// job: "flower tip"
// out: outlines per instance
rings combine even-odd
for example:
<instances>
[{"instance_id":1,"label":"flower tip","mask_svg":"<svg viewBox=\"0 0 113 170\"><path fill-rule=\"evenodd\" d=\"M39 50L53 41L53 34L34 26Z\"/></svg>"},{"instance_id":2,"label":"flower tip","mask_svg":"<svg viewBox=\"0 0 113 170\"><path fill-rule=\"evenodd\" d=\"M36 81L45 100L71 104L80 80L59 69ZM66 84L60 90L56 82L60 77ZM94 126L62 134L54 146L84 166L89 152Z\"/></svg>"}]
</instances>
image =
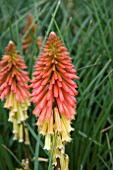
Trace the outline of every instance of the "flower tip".
<instances>
[{"instance_id":1,"label":"flower tip","mask_svg":"<svg viewBox=\"0 0 113 170\"><path fill-rule=\"evenodd\" d=\"M19 139L19 142L22 143L23 141L23 139Z\"/></svg>"},{"instance_id":2,"label":"flower tip","mask_svg":"<svg viewBox=\"0 0 113 170\"><path fill-rule=\"evenodd\" d=\"M30 145L30 142L28 141L25 142L26 145Z\"/></svg>"},{"instance_id":3,"label":"flower tip","mask_svg":"<svg viewBox=\"0 0 113 170\"><path fill-rule=\"evenodd\" d=\"M55 36L56 36L56 34L53 30L50 34L50 35Z\"/></svg>"},{"instance_id":4,"label":"flower tip","mask_svg":"<svg viewBox=\"0 0 113 170\"><path fill-rule=\"evenodd\" d=\"M10 39L9 44L13 44L12 45L14 44L12 40L11 41Z\"/></svg>"},{"instance_id":5,"label":"flower tip","mask_svg":"<svg viewBox=\"0 0 113 170\"><path fill-rule=\"evenodd\" d=\"M5 52L6 50L6 55L13 55L14 52L16 52L16 47L13 41L11 39L8 44L8 47L7 45Z\"/></svg>"}]
</instances>

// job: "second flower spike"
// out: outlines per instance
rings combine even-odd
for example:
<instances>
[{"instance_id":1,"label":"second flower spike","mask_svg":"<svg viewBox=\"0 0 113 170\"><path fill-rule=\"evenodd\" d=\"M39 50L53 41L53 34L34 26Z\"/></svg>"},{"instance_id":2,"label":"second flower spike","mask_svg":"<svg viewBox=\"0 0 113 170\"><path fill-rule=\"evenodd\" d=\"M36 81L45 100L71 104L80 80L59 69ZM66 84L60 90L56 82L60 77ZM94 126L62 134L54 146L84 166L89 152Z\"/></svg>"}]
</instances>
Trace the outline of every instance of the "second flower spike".
<instances>
[{"instance_id":1,"label":"second flower spike","mask_svg":"<svg viewBox=\"0 0 113 170\"><path fill-rule=\"evenodd\" d=\"M2 101L5 97L6 99L6 101L4 107L10 110L9 115L9 121L13 123L13 128L14 138L15 140L19 140L19 142L25 142L25 144L29 144L29 137L28 132L25 121L26 121L27 117L27 111L29 104L30 106L29 98L30 94L29 93L29 87L27 84L28 81L30 81L28 77L28 73L25 71L23 70L27 68L27 67L24 62L24 61L21 56L20 57L16 50L16 47L12 41L11 40L6 48L6 50L5 55L2 56L2 60L0 62L0 98Z\"/></svg>"}]
</instances>

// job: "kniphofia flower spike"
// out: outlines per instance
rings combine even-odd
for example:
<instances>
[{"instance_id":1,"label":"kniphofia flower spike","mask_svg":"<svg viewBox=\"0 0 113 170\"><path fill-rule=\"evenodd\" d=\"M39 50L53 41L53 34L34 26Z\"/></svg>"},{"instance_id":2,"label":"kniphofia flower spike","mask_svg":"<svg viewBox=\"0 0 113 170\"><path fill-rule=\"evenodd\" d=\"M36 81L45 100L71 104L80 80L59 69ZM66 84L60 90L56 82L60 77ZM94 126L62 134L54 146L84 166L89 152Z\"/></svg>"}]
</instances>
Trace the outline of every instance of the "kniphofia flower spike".
<instances>
[{"instance_id":1,"label":"kniphofia flower spike","mask_svg":"<svg viewBox=\"0 0 113 170\"><path fill-rule=\"evenodd\" d=\"M75 112L76 106L76 99L73 97L78 94L77 89L76 91L77 86L73 79L77 80L78 76L76 75L76 71L73 66L71 62L72 59L70 58L66 48L62 43L58 36L53 32L51 32L43 49L41 54L38 58L33 75L35 77L32 81L31 87L33 88L31 102L34 102L36 106L33 112L37 117L37 123L39 130L40 133L44 136L45 136L45 144L44 148L48 150L51 154L51 150L54 144L56 134L58 135L54 152L53 159L53 164L54 166L58 166L60 160L60 166L61 170L68 170L68 156L65 152L65 145L66 143L71 141L70 133L73 129L71 126L71 120L74 119Z\"/></svg>"},{"instance_id":2,"label":"kniphofia flower spike","mask_svg":"<svg viewBox=\"0 0 113 170\"><path fill-rule=\"evenodd\" d=\"M6 101L4 107L10 110L9 115L9 121L13 123L13 129L14 137L15 141L17 139L21 142L25 141L26 144L30 143L29 142L29 137L27 128L25 122L28 116L27 115L27 111L29 104L30 106L29 98L30 94L29 93L29 88L26 82L30 81L28 77L28 73L25 71L23 70L27 68L25 64L24 65L24 61L21 56L19 56L16 50L16 48L13 42L11 40L6 48L6 50L5 55L2 56L2 60L0 62L0 98L2 101L5 97L6 99Z\"/></svg>"}]
</instances>

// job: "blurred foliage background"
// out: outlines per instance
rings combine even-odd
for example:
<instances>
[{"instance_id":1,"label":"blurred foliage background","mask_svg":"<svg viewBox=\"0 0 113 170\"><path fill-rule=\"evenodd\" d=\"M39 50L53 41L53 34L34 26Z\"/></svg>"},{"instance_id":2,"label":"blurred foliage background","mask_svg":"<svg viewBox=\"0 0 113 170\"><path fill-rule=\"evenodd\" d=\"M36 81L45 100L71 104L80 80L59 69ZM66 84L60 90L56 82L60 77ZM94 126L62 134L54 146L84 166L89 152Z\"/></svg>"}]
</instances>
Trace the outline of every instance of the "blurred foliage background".
<instances>
[{"instance_id":1,"label":"blurred foliage background","mask_svg":"<svg viewBox=\"0 0 113 170\"><path fill-rule=\"evenodd\" d=\"M76 118L73 122L73 127L76 129L72 133L73 140L66 146L66 151L70 158L69 166L70 170L109 170L113 169L113 60L113 4L112 0L69 0L62 0L57 10L56 10L58 2L57 0L25 0L27 1L19 0L0 0L0 59L3 54L10 39L14 41L21 56L23 56L27 65L30 78L32 78L33 67L40 52L36 45L36 36L43 36L43 45L46 39L46 38L51 31L56 32L58 36L62 39L70 53L70 55L80 78L79 82L77 82L79 94L77 98L77 114ZM27 123L30 135L30 144L29 146L13 141L12 126L8 121L8 110L4 109L4 101L0 101L0 169L11 170L21 167L21 160L28 158L30 163L30 168L39 170L48 169L48 162L46 161L48 158L47 152L43 150L43 138L39 141L39 136L35 124L36 120L32 112L34 106L32 104L28 111L29 116ZM32 24L36 23L36 33L30 46L26 54L22 49L22 41L26 36L30 29L25 33L23 35L22 31L25 26L29 12L33 14L33 20ZM44 158L44 161L36 159L37 153L39 153L39 158ZM39 142L39 147L36 147L38 143Z\"/></svg>"}]
</instances>

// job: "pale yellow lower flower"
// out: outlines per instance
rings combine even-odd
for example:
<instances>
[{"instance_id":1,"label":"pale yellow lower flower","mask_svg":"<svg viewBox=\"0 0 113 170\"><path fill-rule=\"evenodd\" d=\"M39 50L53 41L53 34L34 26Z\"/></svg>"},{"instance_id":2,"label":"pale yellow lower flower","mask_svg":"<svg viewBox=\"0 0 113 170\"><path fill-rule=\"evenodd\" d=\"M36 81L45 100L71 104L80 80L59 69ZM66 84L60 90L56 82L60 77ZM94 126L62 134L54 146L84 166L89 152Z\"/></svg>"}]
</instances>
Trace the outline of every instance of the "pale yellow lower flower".
<instances>
[{"instance_id":1,"label":"pale yellow lower flower","mask_svg":"<svg viewBox=\"0 0 113 170\"><path fill-rule=\"evenodd\" d=\"M10 93L6 99L6 101L4 107L10 110L9 113L9 117L8 121L12 122L13 126L14 141L15 140L19 140L19 142L25 142L25 144L29 144L29 137L28 130L26 126L26 123L25 122L28 117L27 112L27 110L30 105L29 99L26 99L25 102L22 103L22 102L16 100L14 93L10 92Z\"/></svg>"},{"instance_id":2,"label":"pale yellow lower flower","mask_svg":"<svg viewBox=\"0 0 113 170\"><path fill-rule=\"evenodd\" d=\"M71 126L71 121L67 119L65 115L64 114L60 114L57 107L56 106L53 110L51 117L47 120L43 122L39 122L38 120L37 124L39 129L40 134L42 134L45 138L45 142L44 149L48 150L50 154L51 154L53 146L55 141L56 135L57 133L56 145L54 149L53 157L53 161L52 162L53 166L56 166L57 164L57 159L61 160L60 161L61 170L68 170L68 164L69 160L68 155L65 154L65 147L66 143L71 141L70 132L74 129Z\"/></svg>"}]
</instances>

